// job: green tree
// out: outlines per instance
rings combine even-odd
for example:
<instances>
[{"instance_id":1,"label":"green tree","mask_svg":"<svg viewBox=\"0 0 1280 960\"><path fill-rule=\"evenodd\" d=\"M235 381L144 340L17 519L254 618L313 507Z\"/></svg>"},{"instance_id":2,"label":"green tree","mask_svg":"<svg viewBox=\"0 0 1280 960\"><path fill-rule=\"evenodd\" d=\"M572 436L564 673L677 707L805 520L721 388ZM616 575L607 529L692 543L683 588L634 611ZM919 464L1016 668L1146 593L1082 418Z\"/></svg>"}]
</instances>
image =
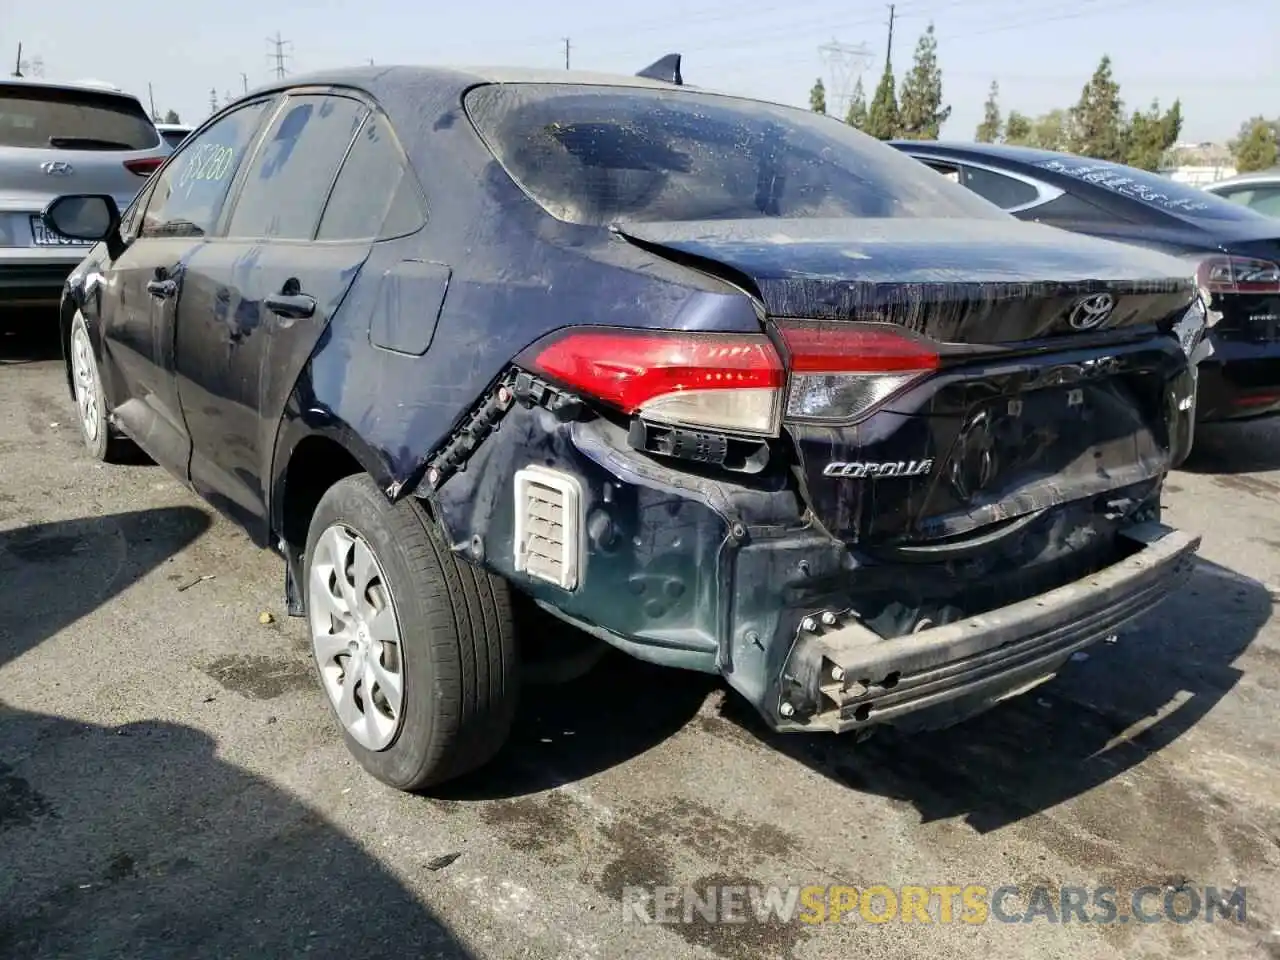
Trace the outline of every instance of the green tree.
<instances>
[{"instance_id":1,"label":"green tree","mask_svg":"<svg viewBox=\"0 0 1280 960\"><path fill-rule=\"evenodd\" d=\"M1230 144L1237 171L1241 173L1263 170L1276 165L1278 152L1276 125L1259 116L1246 121L1242 126L1239 137Z\"/></svg>"},{"instance_id":2,"label":"green tree","mask_svg":"<svg viewBox=\"0 0 1280 960\"><path fill-rule=\"evenodd\" d=\"M1005 123L1004 142L1014 145L1026 146L1031 144L1033 132L1032 122L1030 118L1014 110L1009 113Z\"/></svg>"},{"instance_id":3,"label":"green tree","mask_svg":"<svg viewBox=\"0 0 1280 960\"><path fill-rule=\"evenodd\" d=\"M1000 139L1003 125L998 103L998 83L993 80L990 86L988 97L984 105L984 116L975 133L975 141L983 143L993 143Z\"/></svg>"},{"instance_id":4,"label":"green tree","mask_svg":"<svg viewBox=\"0 0 1280 960\"><path fill-rule=\"evenodd\" d=\"M1030 145L1046 150L1057 151L1066 151L1069 145L1071 125L1070 116L1066 110L1054 109L1034 120L1030 137Z\"/></svg>"},{"instance_id":5,"label":"green tree","mask_svg":"<svg viewBox=\"0 0 1280 960\"><path fill-rule=\"evenodd\" d=\"M1151 171L1159 170L1168 151L1176 143L1182 124L1180 101L1175 101L1170 109L1162 113L1158 101L1153 101L1148 111L1135 111L1129 124L1126 137L1126 163L1132 166Z\"/></svg>"},{"instance_id":6,"label":"green tree","mask_svg":"<svg viewBox=\"0 0 1280 960\"><path fill-rule=\"evenodd\" d=\"M911 139L938 140L942 125L950 117L951 107L943 105L942 79L937 57L937 43L933 24L930 23L918 41L912 67L902 83L900 116L901 136Z\"/></svg>"},{"instance_id":7,"label":"green tree","mask_svg":"<svg viewBox=\"0 0 1280 960\"><path fill-rule=\"evenodd\" d=\"M848 111L845 119L847 124L860 130L865 130L868 122L868 108L861 78L859 77L855 84L850 100Z\"/></svg>"},{"instance_id":8,"label":"green tree","mask_svg":"<svg viewBox=\"0 0 1280 960\"><path fill-rule=\"evenodd\" d=\"M181 123L178 112L170 108L166 113L162 122L172 124L177 124Z\"/></svg>"},{"instance_id":9,"label":"green tree","mask_svg":"<svg viewBox=\"0 0 1280 960\"><path fill-rule=\"evenodd\" d=\"M869 109L865 132L881 140L888 140L897 137L901 130L898 104L895 87L895 80L891 63L887 58L884 71L876 89Z\"/></svg>"},{"instance_id":10,"label":"green tree","mask_svg":"<svg viewBox=\"0 0 1280 960\"><path fill-rule=\"evenodd\" d=\"M827 112L826 102L825 85L822 79L818 78L811 89L810 96L810 104L811 110L817 113L824 114Z\"/></svg>"},{"instance_id":11,"label":"green tree","mask_svg":"<svg viewBox=\"0 0 1280 960\"><path fill-rule=\"evenodd\" d=\"M1068 150L1080 155L1108 161L1123 162L1125 158L1126 139L1122 105L1118 84L1113 80L1110 57L1104 55L1090 80L1083 88L1079 102L1070 110L1069 121Z\"/></svg>"}]
</instances>

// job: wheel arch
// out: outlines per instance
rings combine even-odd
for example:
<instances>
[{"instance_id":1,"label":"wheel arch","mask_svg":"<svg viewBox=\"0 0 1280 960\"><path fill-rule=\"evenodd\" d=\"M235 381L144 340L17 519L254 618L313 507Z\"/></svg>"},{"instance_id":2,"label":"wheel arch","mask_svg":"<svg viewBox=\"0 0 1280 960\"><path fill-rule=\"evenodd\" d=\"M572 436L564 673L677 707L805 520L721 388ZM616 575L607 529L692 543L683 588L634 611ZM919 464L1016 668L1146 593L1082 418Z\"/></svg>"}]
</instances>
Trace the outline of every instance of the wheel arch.
<instances>
[{"instance_id":1,"label":"wheel arch","mask_svg":"<svg viewBox=\"0 0 1280 960\"><path fill-rule=\"evenodd\" d=\"M275 540L299 551L305 544L310 519L321 497L333 484L346 477L359 473L367 473L390 500L387 489L393 482L386 461L346 425L332 416L322 422L286 415L280 427L272 464L272 478L268 510L270 530Z\"/></svg>"}]
</instances>

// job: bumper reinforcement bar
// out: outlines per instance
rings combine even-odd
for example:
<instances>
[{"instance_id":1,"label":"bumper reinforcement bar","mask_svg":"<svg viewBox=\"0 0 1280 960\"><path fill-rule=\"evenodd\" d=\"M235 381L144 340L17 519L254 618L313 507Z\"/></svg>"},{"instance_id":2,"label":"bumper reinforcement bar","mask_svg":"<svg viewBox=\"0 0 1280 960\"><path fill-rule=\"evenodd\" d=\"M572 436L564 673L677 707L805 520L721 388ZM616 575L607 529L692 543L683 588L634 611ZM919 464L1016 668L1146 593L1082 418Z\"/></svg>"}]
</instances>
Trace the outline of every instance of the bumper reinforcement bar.
<instances>
[{"instance_id":1,"label":"bumper reinforcement bar","mask_svg":"<svg viewBox=\"0 0 1280 960\"><path fill-rule=\"evenodd\" d=\"M894 723L908 715L963 698L989 704L1021 692L1052 676L1072 653L1113 634L1124 623L1147 612L1191 576L1200 538L1151 521L1126 529L1121 535L1144 545L1132 555L1093 574L1040 595L972 617L892 639L883 638L846 615L828 611L805 618L783 671L775 722L779 730L840 732L880 723Z\"/></svg>"}]
</instances>

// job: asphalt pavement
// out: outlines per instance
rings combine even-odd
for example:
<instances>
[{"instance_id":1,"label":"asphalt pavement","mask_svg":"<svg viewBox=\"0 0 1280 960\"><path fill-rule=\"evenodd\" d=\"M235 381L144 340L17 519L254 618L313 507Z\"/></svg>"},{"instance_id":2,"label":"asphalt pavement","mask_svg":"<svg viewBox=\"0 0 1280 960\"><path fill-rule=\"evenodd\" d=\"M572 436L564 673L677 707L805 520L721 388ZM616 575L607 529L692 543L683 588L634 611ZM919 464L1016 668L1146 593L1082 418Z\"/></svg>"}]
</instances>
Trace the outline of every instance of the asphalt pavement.
<instances>
[{"instance_id":1,"label":"asphalt pavement","mask_svg":"<svg viewBox=\"0 0 1280 960\"><path fill-rule=\"evenodd\" d=\"M401 795L376 783L348 757L314 679L302 623L283 614L281 566L155 465L99 466L81 450L49 314L0 316L0 958L128 958L173 957L632 958L1065 958L1280 957L1280 619L1280 424L1202 430L1192 463L1170 479L1166 522L1203 534L1202 561L1189 587L1139 624L1073 662L1054 680L961 726L912 738L884 732L870 739L771 736L717 680L612 658L580 682L527 692L512 743L491 767L433 799ZM713 921L696 911L661 924L653 901L623 910L634 889L768 887L822 887L822 905L884 885L870 909L852 908L842 922ZM1015 888L1000 910L978 915L886 916L905 886ZM1039 887L1057 908L1068 891L1111 887L1123 906L1145 888L1152 922L1030 909ZM1209 889L1244 891L1244 907L1191 911Z\"/></svg>"}]
</instances>

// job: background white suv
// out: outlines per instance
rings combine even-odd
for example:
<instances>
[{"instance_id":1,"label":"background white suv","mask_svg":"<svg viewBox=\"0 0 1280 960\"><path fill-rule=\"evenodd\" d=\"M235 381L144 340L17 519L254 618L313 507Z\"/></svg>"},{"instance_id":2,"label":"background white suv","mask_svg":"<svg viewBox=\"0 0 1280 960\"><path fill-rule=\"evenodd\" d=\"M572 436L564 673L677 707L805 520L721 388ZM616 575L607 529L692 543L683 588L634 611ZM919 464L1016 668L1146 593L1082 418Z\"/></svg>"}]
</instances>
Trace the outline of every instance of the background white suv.
<instances>
[{"instance_id":1,"label":"background white suv","mask_svg":"<svg viewBox=\"0 0 1280 960\"><path fill-rule=\"evenodd\" d=\"M49 232L39 217L41 212L55 197L66 194L110 194L123 211L172 149L162 138L137 98L104 84L65 84L12 78L0 79L0 305L58 303L64 281L91 244L70 240Z\"/></svg>"}]
</instances>

